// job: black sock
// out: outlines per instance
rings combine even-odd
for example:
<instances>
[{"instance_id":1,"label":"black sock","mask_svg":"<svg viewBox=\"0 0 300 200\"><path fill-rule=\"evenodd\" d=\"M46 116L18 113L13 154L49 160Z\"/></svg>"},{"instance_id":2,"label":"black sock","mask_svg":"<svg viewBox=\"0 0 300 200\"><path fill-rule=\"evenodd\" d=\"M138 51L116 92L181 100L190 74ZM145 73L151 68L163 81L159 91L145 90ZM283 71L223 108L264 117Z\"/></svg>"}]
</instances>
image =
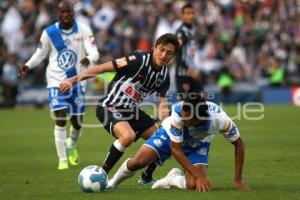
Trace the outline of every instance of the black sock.
<instances>
[{"instance_id":1,"label":"black sock","mask_svg":"<svg viewBox=\"0 0 300 200\"><path fill-rule=\"evenodd\" d=\"M154 171L155 170L157 165L155 164L157 163L152 162L154 163L152 163L145 168L144 169L142 173L141 178L145 181L150 181L152 179L152 175Z\"/></svg>"},{"instance_id":2,"label":"black sock","mask_svg":"<svg viewBox=\"0 0 300 200\"><path fill-rule=\"evenodd\" d=\"M105 161L103 165L103 169L106 171L107 175L111 169L112 169L115 164L122 156L124 152L119 151L114 145L113 143L109 151L108 156L107 156Z\"/></svg>"}]
</instances>

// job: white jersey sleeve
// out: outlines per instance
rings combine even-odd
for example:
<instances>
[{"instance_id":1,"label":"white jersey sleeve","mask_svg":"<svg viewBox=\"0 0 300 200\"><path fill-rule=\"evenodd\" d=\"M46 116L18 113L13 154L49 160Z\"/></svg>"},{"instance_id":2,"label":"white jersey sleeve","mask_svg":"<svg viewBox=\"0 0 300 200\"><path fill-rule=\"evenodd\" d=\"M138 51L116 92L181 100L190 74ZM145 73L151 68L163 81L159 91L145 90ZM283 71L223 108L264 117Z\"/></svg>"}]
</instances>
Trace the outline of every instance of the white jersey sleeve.
<instances>
[{"instance_id":1,"label":"white jersey sleeve","mask_svg":"<svg viewBox=\"0 0 300 200\"><path fill-rule=\"evenodd\" d=\"M233 142L237 140L240 136L240 134L237 127L230 118L223 110L219 115L219 125L220 131L228 141Z\"/></svg>"},{"instance_id":2,"label":"white jersey sleeve","mask_svg":"<svg viewBox=\"0 0 300 200\"><path fill-rule=\"evenodd\" d=\"M37 67L43 60L49 56L49 54L51 47L48 38L47 34L44 29L40 39L40 43L39 43L37 48L35 52L31 57L25 64L27 66L31 69Z\"/></svg>"},{"instance_id":3,"label":"white jersey sleeve","mask_svg":"<svg viewBox=\"0 0 300 200\"><path fill-rule=\"evenodd\" d=\"M162 122L162 125L165 130L169 136L171 141L178 143L181 143L183 140L183 132L184 124L182 120L181 113L180 115L181 109L181 103L180 103L173 105L171 115Z\"/></svg>"},{"instance_id":4,"label":"white jersey sleeve","mask_svg":"<svg viewBox=\"0 0 300 200\"><path fill-rule=\"evenodd\" d=\"M88 58L91 64L95 64L98 60L99 59L99 55L95 40L95 38L91 30L87 25L84 30L85 30L84 39L84 47L87 54L87 58Z\"/></svg>"}]
</instances>

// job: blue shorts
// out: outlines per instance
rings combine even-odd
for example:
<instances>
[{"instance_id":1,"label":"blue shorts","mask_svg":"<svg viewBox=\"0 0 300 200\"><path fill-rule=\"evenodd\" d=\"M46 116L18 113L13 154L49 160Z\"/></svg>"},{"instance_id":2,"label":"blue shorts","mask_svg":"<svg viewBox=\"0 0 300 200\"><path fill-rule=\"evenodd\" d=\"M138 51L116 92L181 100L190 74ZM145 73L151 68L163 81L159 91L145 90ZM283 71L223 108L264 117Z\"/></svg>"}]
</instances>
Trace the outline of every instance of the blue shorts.
<instances>
[{"instance_id":1,"label":"blue shorts","mask_svg":"<svg viewBox=\"0 0 300 200\"><path fill-rule=\"evenodd\" d=\"M170 144L171 142L169 137L165 130L161 127L147 140L146 141L144 145L148 146L156 152L158 156L158 158L156 161L157 164L162 165L171 155L171 151ZM204 165L208 165L208 155L209 151L210 143L205 142L194 148L182 147L183 152L191 163L194 165L200 164Z\"/></svg>"},{"instance_id":2,"label":"blue shorts","mask_svg":"<svg viewBox=\"0 0 300 200\"><path fill-rule=\"evenodd\" d=\"M67 109L67 112L71 115L82 115L85 111L85 105L84 94L83 90L81 86L75 85L69 92L61 93L59 89L60 88L55 87L51 88L48 88L48 100L51 112L52 111L61 110L63 109Z\"/></svg>"}]
</instances>

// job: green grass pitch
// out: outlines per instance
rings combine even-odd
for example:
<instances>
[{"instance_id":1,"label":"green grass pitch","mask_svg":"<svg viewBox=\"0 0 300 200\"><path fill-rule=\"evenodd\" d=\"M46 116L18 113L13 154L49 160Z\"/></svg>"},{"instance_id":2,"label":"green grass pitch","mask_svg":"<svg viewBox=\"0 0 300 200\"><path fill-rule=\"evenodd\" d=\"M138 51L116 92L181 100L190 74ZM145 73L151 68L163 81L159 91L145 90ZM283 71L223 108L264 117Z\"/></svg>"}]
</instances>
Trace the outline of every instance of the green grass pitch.
<instances>
[{"instance_id":1,"label":"green grass pitch","mask_svg":"<svg viewBox=\"0 0 300 200\"><path fill-rule=\"evenodd\" d=\"M121 185L118 189L101 193L88 194L80 191L77 182L78 174L83 167L93 164L101 165L113 138L106 133L103 128L85 128L83 135L78 145L81 160L79 166L73 167L66 171L57 171L57 158L54 145L53 124L47 109L33 110L28 109L22 110L0 110L0 200L13 199L73 199L90 199L105 200L114 199L137 200L170 199L174 200L187 199L241 199L245 200L250 199L282 199L287 200L300 199L300 108L292 106L266 106L263 119L254 121L243 118L235 121L238 126L246 145L246 157L244 169L244 180L251 187L251 191L243 192L236 191L233 187L234 163L233 145L223 139L221 135L216 136L211 147L209 159L209 177L213 187L212 193L198 193L191 191L185 191L173 188L169 190L152 190L148 187L140 187L137 183L140 171L132 178ZM164 167L158 167L154 177L162 177L173 167L179 167L175 160L168 160ZM140 140L128 149L126 153L118 163L110 174L112 175L124 159L134 154L144 141ZM89 108L85 117L85 123L89 126L93 124L98 124L93 107ZM231 116L235 116L238 110L235 106L226 106L225 111Z\"/></svg>"}]
</instances>

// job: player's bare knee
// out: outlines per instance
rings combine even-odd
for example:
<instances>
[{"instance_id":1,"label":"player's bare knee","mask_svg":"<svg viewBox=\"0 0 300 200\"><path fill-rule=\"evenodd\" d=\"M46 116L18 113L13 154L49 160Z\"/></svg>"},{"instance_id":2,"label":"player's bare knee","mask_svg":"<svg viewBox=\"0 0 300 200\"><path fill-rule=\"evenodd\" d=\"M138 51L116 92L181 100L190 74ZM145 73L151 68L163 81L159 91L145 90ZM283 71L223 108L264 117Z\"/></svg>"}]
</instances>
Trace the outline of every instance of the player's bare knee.
<instances>
[{"instance_id":1,"label":"player's bare knee","mask_svg":"<svg viewBox=\"0 0 300 200\"><path fill-rule=\"evenodd\" d=\"M139 157L140 158L136 159L136 165L137 165L139 169L146 167L148 165L147 161L143 158Z\"/></svg>"},{"instance_id":2,"label":"player's bare knee","mask_svg":"<svg viewBox=\"0 0 300 200\"><path fill-rule=\"evenodd\" d=\"M118 137L120 138L118 138L120 142L125 148L131 145L131 144L135 139L135 134L133 133L128 132L128 134L124 134L120 136Z\"/></svg>"},{"instance_id":3,"label":"player's bare knee","mask_svg":"<svg viewBox=\"0 0 300 200\"><path fill-rule=\"evenodd\" d=\"M81 127L81 123L79 123L76 121L77 122L72 122L72 124L73 128L77 130L81 129L82 125Z\"/></svg>"},{"instance_id":4,"label":"player's bare knee","mask_svg":"<svg viewBox=\"0 0 300 200\"><path fill-rule=\"evenodd\" d=\"M73 127L77 130L81 129L82 125L82 116L72 116L70 120L72 124Z\"/></svg>"}]
</instances>

